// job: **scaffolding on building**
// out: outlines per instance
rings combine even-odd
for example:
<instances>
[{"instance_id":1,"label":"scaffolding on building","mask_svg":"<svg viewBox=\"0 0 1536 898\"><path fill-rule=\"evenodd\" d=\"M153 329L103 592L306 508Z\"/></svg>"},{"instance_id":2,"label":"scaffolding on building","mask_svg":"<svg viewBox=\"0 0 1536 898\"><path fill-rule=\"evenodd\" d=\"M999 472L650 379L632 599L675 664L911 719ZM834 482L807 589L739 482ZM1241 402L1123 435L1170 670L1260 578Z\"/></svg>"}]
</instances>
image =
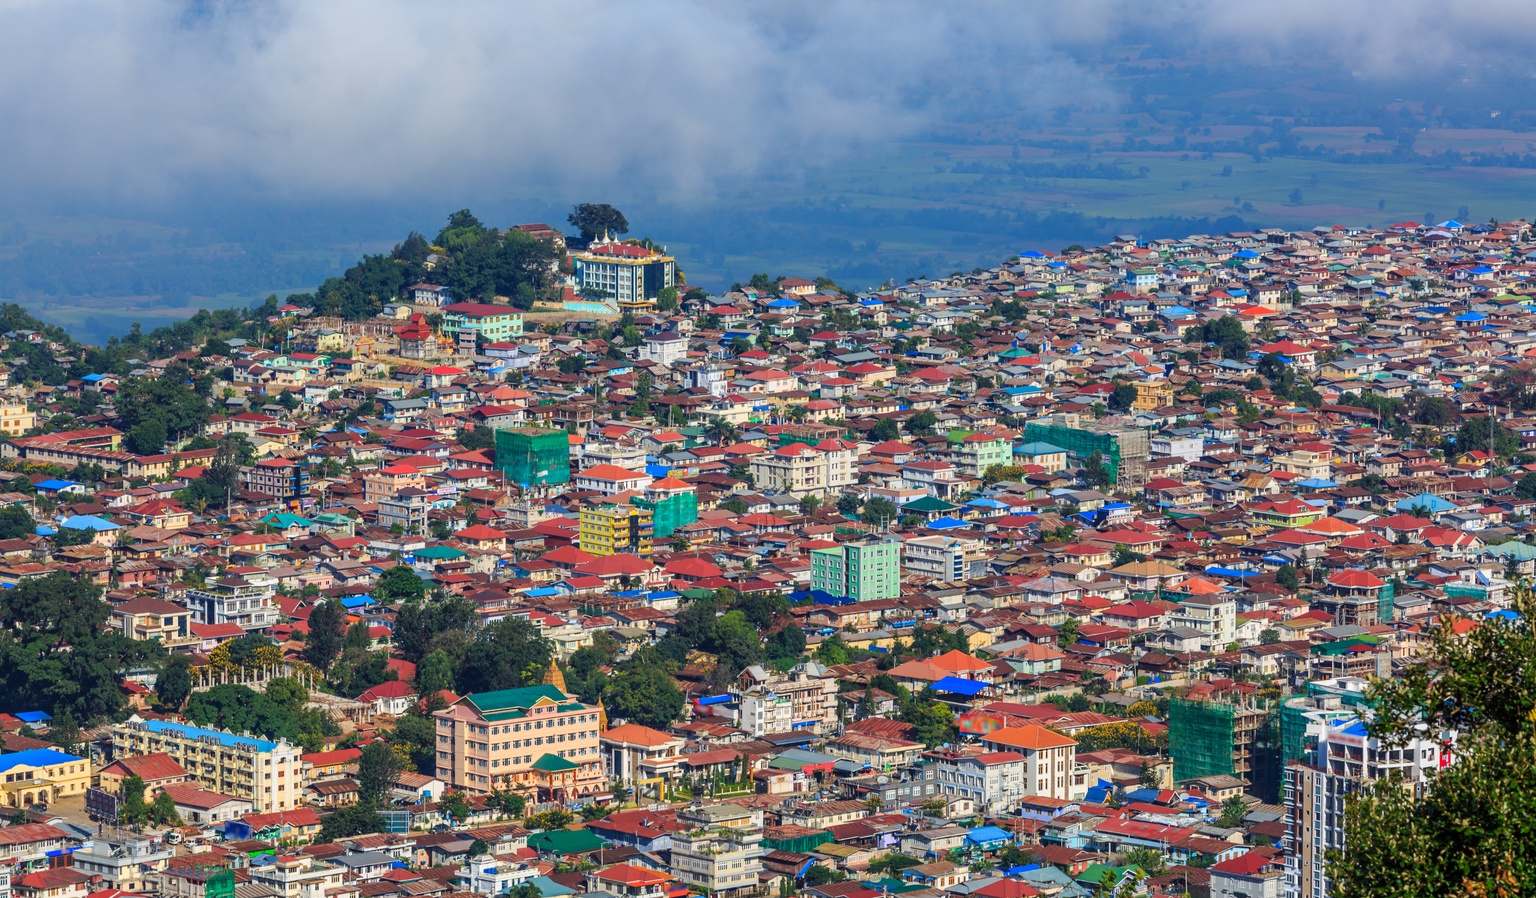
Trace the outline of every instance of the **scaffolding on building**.
<instances>
[{"instance_id":1,"label":"scaffolding on building","mask_svg":"<svg viewBox=\"0 0 1536 898\"><path fill-rule=\"evenodd\" d=\"M497 468L513 483L523 486L538 484L563 484L569 482L571 476L569 435L562 430L529 427L513 429L498 429L495 434Z\"/></svg>"},{"instance_id":2,"label":"scaffolding on building","mask_svg":"<svg viewBox=\"0 0 1536 898\"><path fill-rule=\"evenodd\" d=\"M1027 442L1043 442L1066 449L1077 461L1085 461L1097 451L1117 487L1122 489L1142 487L1147 480L1150 449L1148 432L1139 428L1115 427L1093 428L1054 423L1028 422L1024 437Z\"/></svg>"},{"instance_id":3,"label":"scaffolding on building","mask_svg":"<svg viewBox=\"0 0 1536 898\"><path fill-rule=\"evenodd\" d=\"M698 521L697 500L696 494L690 493L677 493L668 497L654 500L641 497L633 497L630 501L632 505L652 512L654 538L660 539L672 536L675 532Z\"/></svg>"},{"instance_id":4,"label":"scaffolding on building","mask_svg":"<svg viewBox=\"0 0 1536 898\"><path fill-rule=\"evenodd\" d=\"M1173 765L1174 780L1179 781L1217 775L1236 775L1233 760L1235 707L1224 702L1198 701L1174 698L1169 703L1169 750Z\"/></svg>"}]
</instances>

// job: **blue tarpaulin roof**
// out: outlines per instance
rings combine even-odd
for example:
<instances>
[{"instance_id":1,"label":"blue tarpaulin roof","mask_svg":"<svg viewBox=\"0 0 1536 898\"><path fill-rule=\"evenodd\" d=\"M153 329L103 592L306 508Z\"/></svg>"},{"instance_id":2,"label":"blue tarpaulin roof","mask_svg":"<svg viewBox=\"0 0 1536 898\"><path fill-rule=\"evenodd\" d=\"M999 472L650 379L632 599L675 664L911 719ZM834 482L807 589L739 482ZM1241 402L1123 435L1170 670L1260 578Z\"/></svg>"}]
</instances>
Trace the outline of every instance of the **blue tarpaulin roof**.
<instances>
[{"instance_id":1,"label":"blue tarpaulin roof","mask_svg":"<svg viewBox=\"0 0 1536 898\"><path fill-rule=\"evenodd\" d=\"M974 696L987 688L989 684L978 681L951 676L947 676L933 683L934 690L938 692L969 696Z\"/></svg>"},{"instance_id":2,"label":"blue tarpaulin roof","mask_svg":"<svg viewBox=\"0 0 1536 898\"><path fill-rule=\"evenodd\" d=\"M966 842L973 844L983 844L1000 842L1005 843L1012 841L1013 837L1010 833L996 826L989 826L975 827L967 833Z\"/></svg>"},{"instance_id":3,"label":"blue tarpaulin roof","mask_svg":"<svg viewBox=\"0 0 1536 898\"><path fill-rule=\"evenodd\" d=\"M930 529L940 530L965 528L970 526L967 522L951 517L945 516L934 520L928 523L927 527Z\"/></svg>"},{"instance_id":4,"label":"blue tarpaulin roof","mask_svg":"<svg viewBox=\"0 0 1536 898\"><path fill-rule=\"evenodd\" d=\"M348 608L355 608L362 607L373 604L374 600L369 596L363 594L358 596L350 596L342 599L342 604Z\"/></svg>"}]
</instances>

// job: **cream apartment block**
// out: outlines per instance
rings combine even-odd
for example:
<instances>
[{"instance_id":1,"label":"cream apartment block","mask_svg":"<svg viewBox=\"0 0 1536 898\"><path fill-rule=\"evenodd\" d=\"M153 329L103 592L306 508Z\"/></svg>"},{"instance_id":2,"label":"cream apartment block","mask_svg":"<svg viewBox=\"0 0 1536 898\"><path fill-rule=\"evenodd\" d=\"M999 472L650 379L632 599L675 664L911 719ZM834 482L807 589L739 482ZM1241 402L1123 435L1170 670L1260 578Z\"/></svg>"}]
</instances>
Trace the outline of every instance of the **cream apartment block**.
<instances>
[{"instance_id":1,"label":"cream apartment block","mask_svg":"<svg viewBox=\"0 0 1536 898\"><path fill-rule=\"evenodd\" d=\"M677 813L678 822L689 829L673 835L671 870L674 876L698 891L711 895L732 896L755 894L760 889L763 825L762 811L735 805L716 805L685 808Z\"/></svg>"},{"instance_id":2,"label":"cream apartment block","mask_svg":"<svg viewBox=\"0 0 1536 898\"><path fill-rule=\"evenodd\" d=\"M144 721L135 716L112 728L114 755L119 758L163 752L177 762L197 783L210 790L250 801L258 813L290 810L305 805L302 749L283 740L271 741L222 731L158 720Z\"/></svg>"},{"instance_id":3,"label":"cream apartment block","mask_svg":"<svg viewBox=\"0 0 1536 898\"><path fill-rule=\"evenodd\" d=\"M573 699L553 684L466 695L446 709L437 712L437 777L455 788L476 794L507 790L534 794L541 800L568 800L604 790L607 784L599 743L599 710Z\"/></svg>"},{"instance_id":4,"label":"cream apartment block","mask_svg":"<svg viewBox=\"0 0 1536 898\"><path fill-rule=\"evenodd\" d=\"M838 682L819 664L805 663L785 674L770 673L758 665L748 666L739 676L733 691L737 695L740 720L738 726L755 736L801 729L823 734L836 732L838 724Z\"/></svg>"},{"instance_id":5,"label":"cream apartment block","mask_svg":"<svg viewBox=\"0 0 1536 898\"><path fill-rule=\"evenodd\" d=\"M814 447L801 443L793 443L754 458L749 466L755 482L760 489L799 496L823 495L857 483L855 464L856 454L852 445L842 440L824 440Z\"/></svg>"},{"instance_id":6,"label":"cream apartment block","mask_svg":"<svg viewBox=\"0 0 1536 898\"><path fill-rule=\"evenodd\" d=\"M981 740L983 748L991 752L1008 752L1020 754L1024 757L1025 795L1044 796L1069 801L1079 797L1085 783L1078 783L1074 773L1076 741L1037 724L1020 727L1008 727L986 734Z\"/></svg>"}]
</instances>

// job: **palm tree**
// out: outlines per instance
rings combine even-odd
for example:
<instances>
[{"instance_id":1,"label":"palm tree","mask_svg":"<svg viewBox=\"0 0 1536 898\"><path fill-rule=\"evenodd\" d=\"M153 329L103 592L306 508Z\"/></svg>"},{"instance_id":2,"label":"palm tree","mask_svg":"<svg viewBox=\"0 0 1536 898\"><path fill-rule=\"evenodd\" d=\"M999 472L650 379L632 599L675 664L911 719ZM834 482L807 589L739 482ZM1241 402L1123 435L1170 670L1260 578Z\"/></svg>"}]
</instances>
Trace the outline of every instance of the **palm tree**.
<instances>
[{"instance_id":1,"label":"palm tree","mask_svg":"<svg viewBox=\"0 0 1536 898\"><path fill-rule=\"evenodd\" d=\"M735 441L738 435L738 429L735 425L722 417L714 417L705 425L706 432L717 445L724 445Z\"/></svg>"}]
</instances>

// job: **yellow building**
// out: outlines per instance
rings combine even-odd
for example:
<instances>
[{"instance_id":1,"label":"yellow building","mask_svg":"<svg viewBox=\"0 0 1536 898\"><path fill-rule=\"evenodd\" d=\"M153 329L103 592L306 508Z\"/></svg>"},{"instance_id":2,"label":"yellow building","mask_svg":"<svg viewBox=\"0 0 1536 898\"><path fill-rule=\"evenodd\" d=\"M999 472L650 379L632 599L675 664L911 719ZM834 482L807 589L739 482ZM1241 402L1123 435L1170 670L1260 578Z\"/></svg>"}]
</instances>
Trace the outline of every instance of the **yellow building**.
<instances>
[{"instance_id":1,"label":"yellow building","mask_svg":"<svg viewBox=\"0 0 1536 898\"><path fill-rule=\"evenodd\" d=\"M315 336L315 352L320 353L332 353L345 351L347 347L347 336L341 332L333 331L324 331Z\"/></svg>"},{"instance_id":2,"label":"yellow building","mask_svg":"<svg viewBox=\"0 0 1536 898\"><path fill-rule=\"evenodd\" d=\"M1167 406L1172 404L1174 395L1173 386L1166 380L1136 382L1133 385L1136 391L1136 397L1132 406L1135 410L1151 410Z\"/></svg>"},{"instance_id":3,"label":"yellow building","mask_svg":"<svg viewBox=\"0 0 1536 898\"><path fill-rule=\"evenodd\" d=\"M9 436L19 436L36 425L36 415L30 411L24 403L2 403L0 407L0 431Z\"/></svg>"},{"instance_id":4,"label":"yellow building","mask_svg":"<svg viewBox=\"0 0 1536 898\"><path fill-rule=\"evenodd\" d=\"M43 748L0 754L0 795L7 807L20 808L36 803L51 804L59 798L82 796L91 783L90 761L52 749Z\"/></svg>"},{"instance_id":5,"label":"yellow building","mask_svg":"<svg viewBox=\"0 0 1536 898\"><path fill-rule=\"evenodd\" d=\"M653 511L636 506L618 505L607 505L581 510L580 515L580 546L582 550L600 557L622 553L648 556L652 553Z\"/></svg>"}]
</instances>

